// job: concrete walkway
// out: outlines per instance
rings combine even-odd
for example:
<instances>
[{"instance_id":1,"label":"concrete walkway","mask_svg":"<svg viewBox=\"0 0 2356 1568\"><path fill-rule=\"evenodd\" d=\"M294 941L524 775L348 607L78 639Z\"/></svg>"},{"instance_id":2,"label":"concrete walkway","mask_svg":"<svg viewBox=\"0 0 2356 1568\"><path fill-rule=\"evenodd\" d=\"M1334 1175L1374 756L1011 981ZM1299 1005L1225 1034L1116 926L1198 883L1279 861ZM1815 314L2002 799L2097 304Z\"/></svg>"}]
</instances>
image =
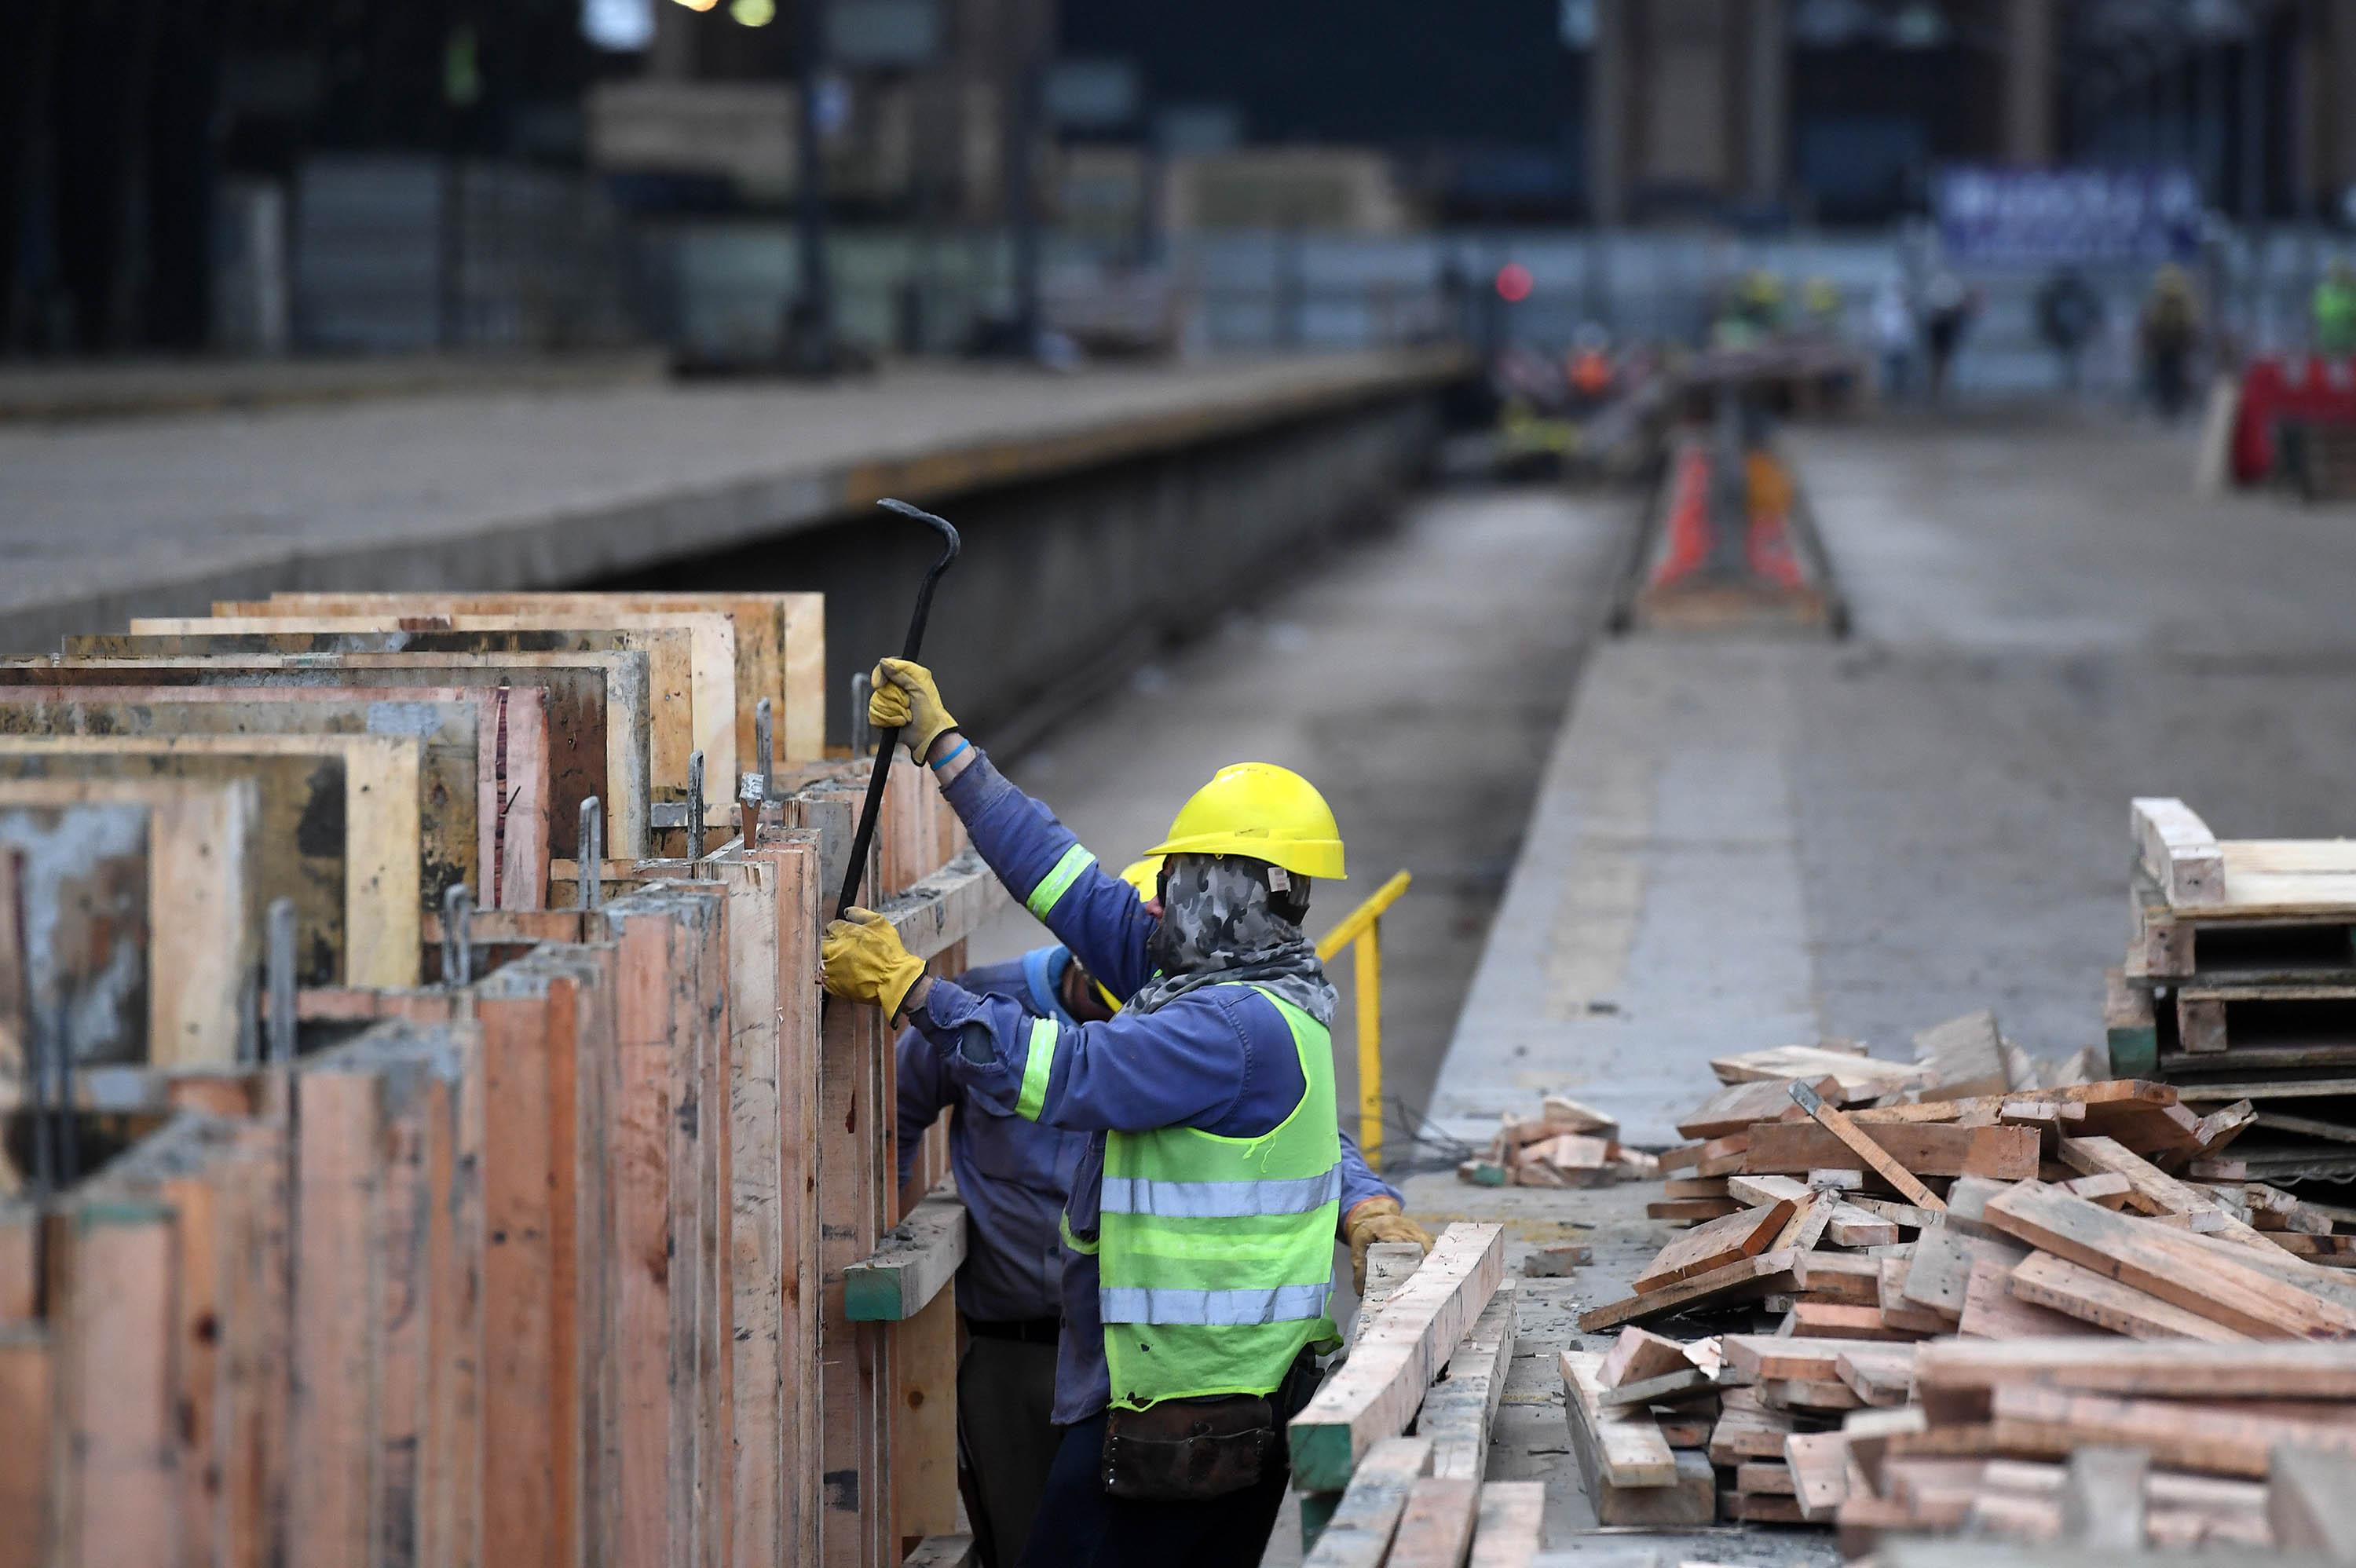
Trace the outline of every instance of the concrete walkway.
<instances>
[{"instance_id":1,"label":"concrete walkway","mask_svg":"<svg viewBox=\"0 0 2356 1568\"><path fill-rule=\"evenodd\" d=\"M525 588L585 581L839 518L889 493L917 500L1044 478L1431 387L1459 372L1452 349L1098 368L1064 377L1031 369L925 366L820 388L778 383L624 384L585 390L480 392L109 422L0 425L0 652L47 652L64 633L119 626L127 615L202 613L209 601L294 588Z\"/></svg>"}]
</instances>

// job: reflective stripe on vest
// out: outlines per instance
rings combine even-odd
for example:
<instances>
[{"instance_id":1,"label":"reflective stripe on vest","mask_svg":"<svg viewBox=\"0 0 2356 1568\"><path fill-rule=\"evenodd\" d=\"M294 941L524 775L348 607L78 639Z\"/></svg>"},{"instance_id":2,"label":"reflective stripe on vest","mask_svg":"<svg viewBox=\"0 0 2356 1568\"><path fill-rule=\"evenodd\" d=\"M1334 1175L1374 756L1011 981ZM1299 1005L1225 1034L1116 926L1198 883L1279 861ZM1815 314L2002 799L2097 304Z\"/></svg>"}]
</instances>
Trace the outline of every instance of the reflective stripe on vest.
<instances>
[{"instance_id":1,"label":"reflective stripe on vest","mask_svg":"<svg viewBox=\"0 0 2356 1568\"><path fill-rule=\"evenodd\" d=\"M1017 1114L1024 1119L1036 1122L1042 1111L1059 1040L1061 1028L1053 1019L1040 1018L1033 1020L1029 1035L1024 1069L1016 1108Z\"/></svg>"},{"instance_id":2,"label":"reflective stripe on vest","mask_svg":"<svg viewBox=\"0 0 2356 1568\"><path fill-rule=\"evenodd\" d=\"M1342 1173L1338 1164L1323 1176L1283 1179L1195 1182L1108 1177L1104 1178L1101 1212L1194 1219L1217 1219L1305 1213L1328 1203L1338 1203L1342 1190Z\"/></svg>"},{"instance_id":3,"label":"reflective stripe on vest","mask_svg":"<svg viewBox=\"0 0 2356 1568\"><path fill-rule=\"evenodd\" d=\"M1109 1322L1222 1327L1257 1326L1322 1317L1332 1286L1328 1284L1290 1285L1262 1289L1188 1290L1167 1288L1116 1288L1100 1291L1100 1308Z\"/></svg>"},{"instance_id":4,"label":"reflective stripe on vest","mask_svg":"<svg viewBox=\"0 0 2356 1568\"><path fill-rule=\"evenodd\" d=\"M1069 848L1032 891L1026 901L1026 907L1034 917L1044 920L1085 869L1096 863L1096 857L1083 847L1076 843Z\"/></svg>"}]
</instances>

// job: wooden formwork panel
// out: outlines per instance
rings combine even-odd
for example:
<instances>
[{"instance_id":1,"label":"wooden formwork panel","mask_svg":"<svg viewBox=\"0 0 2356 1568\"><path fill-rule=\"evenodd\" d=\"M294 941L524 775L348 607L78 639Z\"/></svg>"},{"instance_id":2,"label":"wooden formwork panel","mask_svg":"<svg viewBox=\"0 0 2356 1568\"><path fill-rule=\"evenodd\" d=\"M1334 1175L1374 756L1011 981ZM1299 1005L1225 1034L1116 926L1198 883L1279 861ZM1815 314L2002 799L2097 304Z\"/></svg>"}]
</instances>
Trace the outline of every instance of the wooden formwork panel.
<instances>
[{"instance_id":1,"label":"wooden formwork panel","mask_svg":"<svg viewBox=\"0 0 2356 1568\"><path fill-rule=\"evenodd\" d=\"M549 848L546 694L531 688L420 688L391 700L380 690L163 686L159 687L0 688L0 733L145 736L189 734L362 734L413 736L423 743L424 796L461 817L470 800L475 817L476 858L464 867L426 867L426 887L434 895L450 881L466 880L485 907L542 908Z\"/></svg>"},{"instance_id":2,"label":"wooden formwork panel","mask_svg":"<svg viewBox=\"0 0 2356 1568\"><path fill-rule=\"evenodd\" d=\"M647 659L648 720L647 762L650 800L684 801L697 738L691 632L675 627L637 631L594 628L500 631L342 631L323 629L250 634L224 631L167 635L88 636L66 638L66 656L86 658L163 657L272 655L471 656L498 658L526 653L637 653Z\"/></svg>"},{"instance_id":3,"label":"wooden formwork panel","mask_svg":"<svg viewBox=\"0 0 2356 1568\"><path fill-rule=\"evenodd\" d=\"M216 603L212 610L219 616L426 614L541 615L570 613L654 614L721 611L735 624L737 751L744 772L762 772L767 762L755 756L754 716L760 699L771 699L776 719L775 740L782 763L814 762L824 757L825 677L824 595L811 592L760 594L530 592L509 593L420 592L395 593L279 592L267 601Z\"/></svg>"},{"instance_id":4,"label":"wooden formwork panel","mask_svg":"<svg viewBox=\"0 0 2356 1568\"><path fill-rule=\"evenodd\" d=\"M412 985L417 976L423 837L429 826L420 814L420 743L414 740L375 737L0 737L0 779L187 779L210 783L253 779L259 793L262 896L294 898L300 926L300 968L312 983Z\"/></svg>"},{"instance_id":5,"label":"wooden formwork panel","mask_svg":"<svg viewBox=\"0 0 2356 1568\"><path fill-rule=\"evenodd\" d=\"M549 836L552 856L574 854L580 802L592 795L603 801L609 853L638 854L649 830L649 683L646 653L584 653L259 655L157 658L0 660L0 688L187 686L230 688L268 687L396 689L530 687L543 689L549 759Z\"/></svg>"}]
</instances>

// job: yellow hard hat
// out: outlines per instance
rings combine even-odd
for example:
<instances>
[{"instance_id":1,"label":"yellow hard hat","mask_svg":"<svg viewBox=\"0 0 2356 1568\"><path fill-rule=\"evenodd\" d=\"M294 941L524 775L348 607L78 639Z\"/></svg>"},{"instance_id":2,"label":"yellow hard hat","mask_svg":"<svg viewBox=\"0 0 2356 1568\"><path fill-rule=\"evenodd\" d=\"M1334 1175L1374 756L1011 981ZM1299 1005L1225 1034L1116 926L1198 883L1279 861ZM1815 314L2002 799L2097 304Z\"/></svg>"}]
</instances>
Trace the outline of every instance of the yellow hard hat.
<instances>
[{"instance_id":1,"label":"yellow hard hat","mask_svg":"<svg viewBox=\"0 0 2356 1568\"><path fill-rule=\"evenodd\" d=\"M1243 856L1259 859L1308 877L1344 880L1344 846L1331 807L1309 782L1287 769L1266 763L1237 763L1222 769L1180 809L1165 839L1150 849L1148 855L1182 853Z\"/></svg>"},{"instance_id":2,"label":"yellow hard hat","mask_svg":"<svg viewBox=\"0 0 2356 1568\"><path fill-rule=\"evenodd\" d=\"M1157 854L1145 857L1130 863L1119 873L1120 880L1130 884L1142 898L1151 899L1156 895L1160 875L1165 858Z\"/></svg>"}]
</instances>

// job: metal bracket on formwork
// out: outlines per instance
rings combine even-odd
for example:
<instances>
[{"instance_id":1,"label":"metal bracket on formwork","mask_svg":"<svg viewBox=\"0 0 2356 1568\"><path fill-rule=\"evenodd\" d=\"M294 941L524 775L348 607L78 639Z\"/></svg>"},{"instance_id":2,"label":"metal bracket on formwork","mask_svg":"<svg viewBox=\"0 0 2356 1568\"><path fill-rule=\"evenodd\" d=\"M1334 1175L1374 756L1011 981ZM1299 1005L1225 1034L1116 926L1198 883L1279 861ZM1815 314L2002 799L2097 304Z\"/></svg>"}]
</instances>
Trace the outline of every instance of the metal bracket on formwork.
<instances>
[{"instance_id":1,"label":"metal bracket on formwork","mask_svg":"<svg viewBox=\"0 0 2356 1568\"><path fill-rule=\"evenodd\" d=\"M874 745L874 734L869 720L869 706L872 696L872 685L869 674L863 672L852 675L850 719L850 751L853 760L870 754Z\"/></svg>"},{"instance_id":2,"label":"metal bracket on formwork","mask_svg":"<svg viewBox=\"0 0 2356 1568\"><path fill-rule=\"evenodd\" d=\"M443 985L446 987L468 986L472 981L471 893L466 884L459 882L446 890L444 900L441 951Z\"/></svg>"},{"instance_id":3,"label":"metal bracket on formwork","mask_svg":"<svg viewBox=\"0 0 2356 1568\"><path fill-rule=\"evenodd\" d=\"M703 875L698 866L705 852L705 788L706 768L704 752L698 749L691 755L687 807L685 858L689 863L691 878Z\"/></svg>"},{"instance_id":4,"label":"metal bracket on formwork","mask_svg":"<svg viewBox=\"0 0 2356 1568\"><path fill-rule=\"evenodd\" d=\"M267 1054L271 1064L289 1064L294 1060L297 1050L297 935L295 905L293 898L281 896L271 902L266 918Z\"/></svg>"},{"instance_id":5,"label":"metal bracket on formwork","mask_svg":"<svg viewBox=\"0 0 2356 1568\"><path fill-rule=\"evenodd\" d=\"M580 804L576 848L577 905L584 911L594 911L602 907L603 819L602 804L598 796L589 795Z\"/></svg>"}]
</instances>

